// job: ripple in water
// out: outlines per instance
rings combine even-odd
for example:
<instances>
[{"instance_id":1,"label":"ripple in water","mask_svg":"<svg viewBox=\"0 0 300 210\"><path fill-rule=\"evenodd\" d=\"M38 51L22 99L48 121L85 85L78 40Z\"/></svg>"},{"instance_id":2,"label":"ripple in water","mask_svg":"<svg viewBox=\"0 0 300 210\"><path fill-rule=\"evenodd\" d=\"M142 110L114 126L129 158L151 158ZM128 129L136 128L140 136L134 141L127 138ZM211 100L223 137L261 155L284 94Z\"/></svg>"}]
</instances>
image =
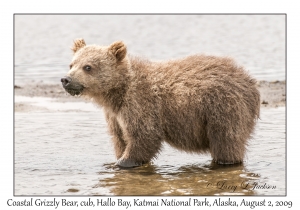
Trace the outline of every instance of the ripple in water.
<instances>
[{"instance_id":1,"label":"ripple in water","mask_svg":"<svg viewBox=\"0 0 300 210\"><path fill-rule=\"evenodd\" d=\"M254 137L249 146L246 160L243 165L222 166L212 163L210 155L194 155L181 152L166 145L158 158L148 165L128 170L120 169L114 166L115 159L113 149L102 112L70 112L48 113L15 113L15 195L22 195L285 195L285 159L286 155L285 144L285 108L278 108L274 109L263 109Z\"/></svg>"}]
</instances>

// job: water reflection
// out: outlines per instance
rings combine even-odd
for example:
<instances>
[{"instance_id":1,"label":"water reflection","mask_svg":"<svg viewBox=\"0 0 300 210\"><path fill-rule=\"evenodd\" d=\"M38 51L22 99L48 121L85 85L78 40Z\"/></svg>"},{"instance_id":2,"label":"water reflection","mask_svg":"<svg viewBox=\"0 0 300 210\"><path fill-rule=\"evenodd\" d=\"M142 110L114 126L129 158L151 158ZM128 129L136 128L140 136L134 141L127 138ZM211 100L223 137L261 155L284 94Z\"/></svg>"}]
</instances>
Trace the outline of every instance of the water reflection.
<instances>
[{"instance_id":1,"label":"water reflection","mask_svg":"<svg viewBox=\"0 0 300 210\"><path fill-rule=\"evenodd\" d=\"M252 173L246 171L244 165L242 164L230 166L222 166L211 162L203 165L191 165L176 167L168 165L158 166L151 164L144 165L144 166L132 169L120 169L113 166L113 164L106 165L106 172L99 172L100 175L109 174L113 174L113 175L100 180L94 187L100 187L109 188L114 195L169 195L173 196L192 195L254 195L256 190L253 190L254 182L259 179L259 175Z\"/></svg>"},{"instance_id":2,"label":"water reflection","mask_svg":"<svg viewBox=\"0 0 300 210\"><path fill-rule=\"evenodd\" d=\"M246 159L242 165L224 166L212 163L210 155L199 155L183 153L166 145L157 159L150 164L137 168L126 170L114 167L115 159L112 145L108 136L106 123L102 112L45 112L15 113L15 195L285 195L286 188L285 183L286 178L285 173L285 107L275 109L263 109L261 115L261 119L258 123L254 137L250 142Z\"/></svg>"}]
</instances>

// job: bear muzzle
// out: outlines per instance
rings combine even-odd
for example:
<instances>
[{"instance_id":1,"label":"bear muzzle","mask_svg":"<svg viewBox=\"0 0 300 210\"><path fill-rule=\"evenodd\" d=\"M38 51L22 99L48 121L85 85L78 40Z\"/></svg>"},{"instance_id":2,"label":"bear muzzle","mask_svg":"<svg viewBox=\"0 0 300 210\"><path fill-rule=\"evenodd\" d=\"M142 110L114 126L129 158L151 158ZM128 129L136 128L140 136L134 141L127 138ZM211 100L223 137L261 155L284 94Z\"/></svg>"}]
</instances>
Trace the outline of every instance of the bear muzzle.
<instances>
[{"instance_id":1,"label":"bear muzzle","mask_svg":"<svg viewBox=\"0 0 300 210\"><path fill-rule=\"evenodd\" d=\"M65 90L71 95L73 96L78 95L80 95L82 92L84 88L85 87L78 82L70 77L66 76L62 78L61 79L62 85Z\"/></svg>"}]
</instances>

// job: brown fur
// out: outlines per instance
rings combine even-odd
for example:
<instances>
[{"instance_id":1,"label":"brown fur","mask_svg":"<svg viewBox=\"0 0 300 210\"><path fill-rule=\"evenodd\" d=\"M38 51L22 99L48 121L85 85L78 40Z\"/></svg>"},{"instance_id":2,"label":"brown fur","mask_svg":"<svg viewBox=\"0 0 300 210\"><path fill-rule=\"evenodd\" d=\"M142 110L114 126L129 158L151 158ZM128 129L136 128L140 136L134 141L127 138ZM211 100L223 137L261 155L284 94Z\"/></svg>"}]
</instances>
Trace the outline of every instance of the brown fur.
<instances>
[{"instance_id":1,"label":"brown fur","mask_svg":"<svg viewBox=\"0 0 300 210\"><path fill-rule=\"evenodd\" d=\"M74 41L74 44L72 48L73 52L75 53L81 48L85 46L86 46L86 44L84 40L82 39L78 39Z\"/></svg>"},{"instance_id":2,"label":"brown fur","mask_svg":"<svg viewBox=\"0 0 300 210\"><path fill-rule=\"evenodd\" d=\"M259 93L255 85L256 81L231 59L227 58L202 55L195 55L180 59L163 62L152 62L127 55L126 46L121 42L116 42L107 47L95 46L86 46L82 38L73 45L74 55L68 75L75 83L81 84L84 88L81 94L103 107L114 144L115 152L118 159L117 165L129 167L148 162L157 156L164 140L175 148L185 151L197 153L210 152L214 161L222 164L242 162L246 151L247 142L253 132L256 121L259 116L260 104L260 98ZM87 64L93 68L88 72L82 68Z\"/></svg>"}]
</instances>

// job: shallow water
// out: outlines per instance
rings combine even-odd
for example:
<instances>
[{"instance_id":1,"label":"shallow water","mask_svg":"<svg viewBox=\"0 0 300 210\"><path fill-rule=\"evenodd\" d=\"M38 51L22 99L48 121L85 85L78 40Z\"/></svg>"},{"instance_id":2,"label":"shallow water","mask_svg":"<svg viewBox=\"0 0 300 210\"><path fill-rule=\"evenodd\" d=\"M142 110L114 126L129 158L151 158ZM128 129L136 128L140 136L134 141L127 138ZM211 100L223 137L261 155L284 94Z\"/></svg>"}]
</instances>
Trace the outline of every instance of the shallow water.
<instances>
[{"instance_id":1,"label":"shallow water","mask_svg":"<svg viewBox=\"0 0 300 210\"><path fill-rule=\"evenodd\" d=\"M59 102L49 101L45 103L48 99L38 98L31 101L44 101L34 105L48 104L48 111L40 111L26 113L16 112L15 117L15 195L286 195L286 170L285 107L261 110L261 119L258 123L254 137L250 143L246 159L243 165L221 166L211 163L211 157L207 155L194 155L181 152L166 145L157 159L150 164L129 170L124 170L114 167L115 158L102 111L91 108L84 111L73 111L81 108L83 104L72 102L69 112L61 102L62 109L57 109ZM16 96L16 102L30 100L29 98ZM57 104L51 107L51 103Z\"/></svg>"},{"instance_id":2,"label":"shallow water","mask_svg":"<svg viewBox=\"0 0 300 210\"><path fill-rule=\"evenodd\" d=\"M49 83L59 83L61 77L67 73L72 56L70 48L74 39L79 38L84 38L88 44L108 45L117 40L123 40L127 45L129 54L142 56L152 60L161 60L177 58L197 53L201 53L230 56L236 59L238 63L244 66L257 80L285 80L285 15L15 15L15 83L20 84L35 81L43 81Z\"/></svg>"}]
</instances>

